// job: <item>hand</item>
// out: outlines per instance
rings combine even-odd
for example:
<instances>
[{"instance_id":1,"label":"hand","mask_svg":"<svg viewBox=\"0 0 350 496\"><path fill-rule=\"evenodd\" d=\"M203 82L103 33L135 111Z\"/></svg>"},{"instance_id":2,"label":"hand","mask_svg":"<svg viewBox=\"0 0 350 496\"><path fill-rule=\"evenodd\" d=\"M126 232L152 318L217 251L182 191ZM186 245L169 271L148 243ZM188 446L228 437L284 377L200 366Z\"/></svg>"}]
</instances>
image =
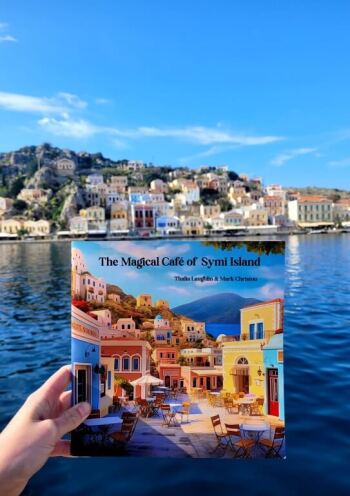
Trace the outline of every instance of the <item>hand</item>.
<instances>
[{"instance_id":1,"label":"hand","mask_svg":"<svg viewBox=\"0 0 350 496\"><path fill-rule=\"evenodd\" d=\"M41 468L50 456L70 456L70 441L61 440L62 436L74 429L87 418L91 410L91 406L84 402L71 407L71 391L65 391L71 379L70 366L64 366L46 381L40 388L30 395L20 409L0 435L0 493L9 496L18 495L24 488L31 476Z\"/></svg>"}]
</instances>

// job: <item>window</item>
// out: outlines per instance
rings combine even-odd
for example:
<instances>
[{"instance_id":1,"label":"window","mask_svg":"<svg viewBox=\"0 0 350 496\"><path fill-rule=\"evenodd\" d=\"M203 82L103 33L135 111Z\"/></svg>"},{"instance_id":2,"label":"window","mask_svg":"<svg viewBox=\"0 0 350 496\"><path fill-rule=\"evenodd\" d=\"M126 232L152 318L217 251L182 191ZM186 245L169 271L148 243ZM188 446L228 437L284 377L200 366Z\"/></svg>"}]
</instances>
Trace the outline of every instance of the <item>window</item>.
<instances>
[{"instance_id":1,"label":"window","mask_svg":"<svg viewBox=\"0 0 350 496\"><path fill-rule=\"evenodd\" d=\"M248 360L244 357L240 357L237 361L237 365L248 365Z\"/></svg>"},{"instance_id":2,"label":"window","mask_svg":"<svg viewBox=\"0 0 350 496\"><path fill-rule=\"evenodd\" d=\"M257 324L256 339L263 339L264 337L264 326L263 322L260 322L258 323Z\"/></svg>"},{"instance_id":3,"label":"window","mask_svg":"<svg viewBox=\"0 0 350 496\"><path fill-rule=\"evenodd\" d=\"M123 369L124 370L129 370L130 361L129 357L123 357L122 361Z\"/></svg>"},{"instance_id":4,"label":"window","mask_svg":"<svg viewBox=\"0 0 350 496\"><path fill-rule=\"evenodd\" d=\"M108 371L107 376L107 385L109 391L111 388L111 371Z\"/></svg>"},{"instance_id":5,"label":"window","mask_svg":"<svg viewBox=\"0 0 350 496\"><path fill-rule=\"evenodd\" d=\"M253 323L249 324L249 339L252 340L253 340L255 336L254 337L255 331L255 325L256 324Z\"/></svg>"},{"instance_id":6,"label":"window","mask_svg":"<svg viewBox=\"0 0 350 496\"><path fill-rule=\"evenodd\" d=\"M132 359L132 369L138 371L140 368L140 358L138 356L134 356Z\"/></svg>"},{"instance_id":7,"label":"window","mask_svg":"<svg viewBox=\"0 0 350 496\"><path fill-rule=\"evenodd\" d=\"M114 360L114 370L119 370L120 366L120 358L118 357L117 356Z\"/></svg>"}]
</instances>

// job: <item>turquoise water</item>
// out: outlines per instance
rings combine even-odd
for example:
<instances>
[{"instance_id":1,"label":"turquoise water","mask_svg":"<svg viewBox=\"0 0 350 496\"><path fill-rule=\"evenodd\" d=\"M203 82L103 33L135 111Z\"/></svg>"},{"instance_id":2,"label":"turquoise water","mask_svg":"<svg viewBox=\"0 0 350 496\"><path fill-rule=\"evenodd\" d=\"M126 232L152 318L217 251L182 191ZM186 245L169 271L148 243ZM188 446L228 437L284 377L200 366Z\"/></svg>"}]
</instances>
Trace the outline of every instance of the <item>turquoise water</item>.
<instances>
[{"instance_id":1,"label":"turquoise water","mask_svg":"<svg viewBox=\"0 0 350 496\"><path fill-rule=\"evenodd\" d=\"M287 271L285 333L286 364L285 371L288 451L288 461L200 460L110 459L52 459L32 480L25 493L29 495L62 495L119 494L144 496L153 495L205 494L282 495L286 496L299 494L338 495L349 494L350 480L349 468L350 442L350 359L350 235L289 237L287 249ZM69 323L69 244L64 243L0 245L0 365L0 419L2 428L29 392L37 386L60 365L69 362L70 350Z\"/></svg>"}]
</instances>

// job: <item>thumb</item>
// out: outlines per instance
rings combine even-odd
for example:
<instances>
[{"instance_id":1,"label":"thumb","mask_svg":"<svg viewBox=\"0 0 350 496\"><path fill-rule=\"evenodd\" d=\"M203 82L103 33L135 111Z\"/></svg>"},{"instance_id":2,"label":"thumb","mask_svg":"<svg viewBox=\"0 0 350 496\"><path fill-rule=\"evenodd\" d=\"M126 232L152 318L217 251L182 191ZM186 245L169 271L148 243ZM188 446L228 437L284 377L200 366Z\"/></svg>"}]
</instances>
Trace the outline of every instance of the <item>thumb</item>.
<instances>
[{"instance_id":1,"label":"thumb","mask_svg":"<svg viewBox=\"0 0 350 496\"><path fill-rule=\"evenodd\" d=\"M63 412L61 416L55 419L56 428L60 437L73 430L77 427L87 418L91 411L91 405L85 401L74 406Z\"/></svg>"}]
</instances>

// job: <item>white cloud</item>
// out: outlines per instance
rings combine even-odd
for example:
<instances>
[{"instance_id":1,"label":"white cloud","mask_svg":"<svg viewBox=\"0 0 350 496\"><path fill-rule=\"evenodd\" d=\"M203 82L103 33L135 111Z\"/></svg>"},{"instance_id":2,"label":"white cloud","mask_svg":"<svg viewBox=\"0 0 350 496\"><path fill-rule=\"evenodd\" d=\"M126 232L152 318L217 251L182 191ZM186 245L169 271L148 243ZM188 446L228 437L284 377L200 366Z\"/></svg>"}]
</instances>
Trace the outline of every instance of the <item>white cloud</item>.
<instances>
[{"instance_id":1,"label":"white cloud","mask_svg":"<svg viewBox=\"0 0 350 496\"><path fill-rule=\"evenodd\" d=\"M18 42L18 39L11 35L7 34L3 35L0 35L0 43L9 42Z\"/></svg>"},{"instance_id":2,"label":"white cloud","mask_svg":"<svg viewBox=\"0 0 350 496\"><path fill-rule=\"evenodd\" d=\"M83 101L78 97L70 93L62 92L51 98L45 97L39 97L15 93L4 92L0 92L0 108L2 108L10 111L35 113L44 114L56 114L67 115L70 111L87 107L87 103Z\"/></svg>"},{"instance_id":3,"label":"white cloud","mask_svg":"<svg viewBox=\"0 0 350 496\"><path fill-rule=\"evenodd\" d=\"M245 146L263 145L282 140L284 137L272 136L252 136L240 134L237 134L217 128L211 128L200 126L188 126L190 127L176 128L170 128L166 129L155 127L139 127L137 130L140 136L149 137L167 137L183 139L202 145L219 144L233 144Z\"/></svg>"},{"instance_id":4,"label":"white cloud","mask_svg":"<svg viewBox=\"0 0 350 496\"><path fill-rule=\"evenodd\" d=\"M268 283L261 287L257 296L257 298L265 300L275 299L276 298L282 298L284 297L284 293L283 288L273 283Z\"/></svg>"},{"instance_id":5,"label":"white cloud","mask_svg":"<svg viewBox=\"0 0 350 496\"><path fill-rule=\"evenodd\" d=\"M186 296L191 294L191 292L185 288L176 286L174 285L171 285L167 286L162 286L160 289L164 290L167 293L174 293L180 295L186 295Z\"/></svg>"},{"instance_id":6,"label":"white cloud","mask_svg":"<svg viewBox=\"0 0 350 496\"><path fill-rule=\"evenodd\" d=\"M97 98L94 100L97 105L105 105L111 103L111 100L104 98Z\"/></svg>"},{"instance_id":7,"label":"white cloud","mask_svg":"<svg viewBox=\"0 0 350 496\"><path fill-rule=\"evenodd\" d=\"M271 164L277 166L281 166L285 163L299 156L300 156L317 152L317 148L305 147L303 148L299 148L277 155L271 162Z\"/></svg>"},{"instance_id":8,"label":"white cloud","mask_svg":"<svg viewBox=\"0 0 350 496\"><path fill-rule=\"evenodd\" d=\"M345 158L340 160L337 160L329 161L328 164L329 165L333 167L350 167L350 157Z\"/></svg>"},{"instance_id":9,"label":"white cloud","mask_svg":"<svg viewBox=\"0 0 350 496\"><path fill-rule=\"evenodd\" d=\"M39 125L48 132L56 136L59 136L75 138L88 138L102 131L101 130L83 119L74 120L69 118L60 119L44 117L38 121Z\"/></svg>"},{"instance_id":10,"label":"white cloud","mask_svg":"<svg viewBox=\"0 0 350 496\"><path fill-rule=\"evenodd\" d=\"M6 32L8 30L9 26L9 24L5 22L0 22L0 32L4 34L0 34L0 43L9 42L18 42L18 39L12 35Z\"/></svg>"}]
</instances>

